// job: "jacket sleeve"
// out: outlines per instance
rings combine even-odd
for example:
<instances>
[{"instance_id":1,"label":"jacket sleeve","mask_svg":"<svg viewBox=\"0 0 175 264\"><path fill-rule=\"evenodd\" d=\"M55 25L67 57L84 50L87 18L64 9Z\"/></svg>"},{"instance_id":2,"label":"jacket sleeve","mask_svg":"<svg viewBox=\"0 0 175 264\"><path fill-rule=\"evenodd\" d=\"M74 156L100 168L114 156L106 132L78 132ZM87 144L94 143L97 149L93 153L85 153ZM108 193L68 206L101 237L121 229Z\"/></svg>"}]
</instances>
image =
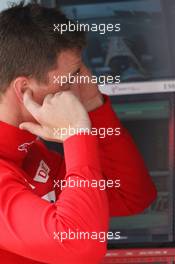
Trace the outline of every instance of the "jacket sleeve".
<instances>
[{"instance_id":1,"label":"jacket sleeve","mask_svg":"<svg viewBox=\"0 0 175 264\"><path fill-rule=\"evenodd\" d=\"M64 188L55 203L50 203L42 199L30 191L24 180L24 175L18 171L14 171L10 169L10 164L2 160L0 162L1 167L0 178L0 247L13 253L38 261L51 264L84 263L90 263L97 264L104 256L106 252L106 241L103 242L98 239L92 239L91 235L93 231L97 234L107 232L109 216L108 211L108 201L106 192L93 187L68 187ZM64 144L66 171L65 180L74 180L78 182L83 179L90 181L93 179L100 180L102 176L98 158L98 141L96 137L91 135L74 135L66 140ZM68 238L69 231L74 232L74 236L81 232L88 232L90 239L78 239L77 235L75 239L66 239L61 242L61 235Z\"/></svg>"},{"instance_id":2,"label":"jacket sleeve","mask_svg":"<svg viewBox=\"0 0 175 264\"><path fill-rule=\"evenodd\" d=\"M100 156L103 175L106 180L112 180L112 182L120 183L120 188L115 187L107 187L107 191L109 203L110 216L126 216L140 213L152 203L155 199L157 194L155 186L145 166L143 159L126 128L125 129L113 110L108 96L104 95L104 99L105 101L103 105L97 109L89 113L90 118L92 122L92 126L98 129L99 133L98 136L100 148ZM119 127L120 129L120 135L110 134L104 136L101 132L102 128L106 130L111 127L114 130ZM121 182L117 182L118 179Z\"/></svg>"}]
</instances>

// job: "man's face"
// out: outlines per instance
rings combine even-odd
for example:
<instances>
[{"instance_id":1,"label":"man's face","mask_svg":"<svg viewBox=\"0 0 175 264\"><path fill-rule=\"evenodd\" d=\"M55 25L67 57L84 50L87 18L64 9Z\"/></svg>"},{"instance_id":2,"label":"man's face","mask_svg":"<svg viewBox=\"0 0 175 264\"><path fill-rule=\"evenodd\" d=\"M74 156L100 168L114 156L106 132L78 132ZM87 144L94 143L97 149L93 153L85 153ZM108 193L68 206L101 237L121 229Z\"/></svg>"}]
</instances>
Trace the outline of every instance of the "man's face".
<instances>
[{"instance_id":1,"label":"man's face","mask_svg":"<svg viewBox=\"0 0 175 264\"><path fill-rule=\"evenodd\" d=\"M60 91L64 91L70 89L70 84L68 83L63 84L53 81L59 76L64 76L68 77L70 73L70 75L77 75L79 72L83 64L81 55L81 51L73 50L68 50L61 52L57 59L57 67L53 70L48 73L48 83L46 84L39 84L33 79L32 78L30 82L30 86L32 89L33 93L33 97L36 102L40 104L42 104L43 101L45 96L51 93L54 94ZM29 113L27 112L24 117L25 121L33 121L33 119Z\"/></svg>"},{"instance_id":2,"label":"man's face","mask_svg":"<svg viewBox=\"0 0 175 264\"><path fill-rule=\"evenodd\" d=\"M70 85L69 83L63 84L56 82L54 84L55 77L61 76L65 76L68 77L70 73L71 76L78 74L83 63L82 62L81 53L80 51L72 50L68 50L66 51L61 52L57 59L57 65L56 69L53 70L48 73L48 84L46 84L36 85L34 93L36 101L40 103L41 103L46 95L50 93L55 93L61 91L70 89Z\"/></svg>"}]
</instances>

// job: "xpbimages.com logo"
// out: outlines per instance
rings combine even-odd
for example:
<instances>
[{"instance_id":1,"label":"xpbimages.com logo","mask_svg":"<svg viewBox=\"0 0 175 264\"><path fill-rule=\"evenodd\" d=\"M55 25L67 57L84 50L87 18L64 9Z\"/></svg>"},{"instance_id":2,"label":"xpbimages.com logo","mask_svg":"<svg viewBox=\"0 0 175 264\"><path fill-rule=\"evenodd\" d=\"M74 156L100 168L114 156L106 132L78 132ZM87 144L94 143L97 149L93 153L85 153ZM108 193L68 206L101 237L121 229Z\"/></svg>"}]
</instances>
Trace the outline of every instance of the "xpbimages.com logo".
<instances>
[{"instance_id":1,"label":"xpbimages.com logo","mask_svg":"<svg viewBox=\"0 0 175 264\"><path fill-rule=\"evenodd\" d=\"M110 232L91 232L79 231L77 228L77 231L72 231L69 229L68 228L68 232L54 232L53 234L53 238L54 240L58 240L62 242L65 240L76 240L74 239L81 240L88 240L92 239L93 240L97 240L100 242L104 242L108 240L118 240L121 238L120 235L121 232L118 232L118 231L114 233L109 231Z\"/></svg>"},{"instance_id":2,"label":"xpbimages.com logo","mask_svg":"<svg viewBox=\"0 0 175 264\"><path fill-rule=\"evenodd\" d=\"M87 128L77 128L71 127L70 124L68 128L53 128L53 134L55 138L61 138L65 136L70 135L71 136L76 134L79 135L86 135L86 134L95 136L99 136L99 138L104 138L107 136L120 136L121 134L121 129L120 127L114 128L110 127L106 128L100 127L102 128L98 128L92 127L91 129Z\"/></svg>"},{"instance_id":3,"label":"xpbimages.com logo","mask_svg":"<svg viewBox=\"0 0 175 264\"><path fill-rule=\"evenodd\" d=\"M85 75L79 75L79 73L78 72L75 76L70 73L69 73L67 77L66 75L58 76L54 75L53 78L53 83L56 84L60 84L61 86L67 83L72 84L98 84L102 85L109 84L116 84L116 85L120 84L120 75L113 76L111 75L103 75L97 76L93 75L89 76L88 75L84 76Z\"/></svg>"},{"instance_id":4,"label":"xpbimages.com logo","mask_svg":"<svg viewBox=\"0 0 175 264\"><path fill-rule=\"evenodd\" d=\"M96 32L103 35L107 33L108 32L119 32L121 29L121 25L120 23L116 24L108 24L102 23L98 24L94 23L91 24L87 23L79 23L79 21L72 22L70 21L69 20L68 24L53 24L53 28L54 32L58 32L61 34L68 31L71 32L79 31L86 32Z\"/></svg>"},{"instance_id":5,"label":"xpbimages.com logo","mask_svg":"<svg viewBox=\"0 0 175 264\"><path fill-rule=\"evenodd\" d=\"M102 179L98 180L94 179L90 180L86 179L81 179L78 177L74 176L73 178L69 177L68 179L58 180L54 180L54 188L56 188L56 187L62 190L68 187L71 188L97 188L102 191L110 188L114 188L116 189L121 187L121 184L120 179L114 179L116 180L108 179Z\"/></svg>"}]
</instances>

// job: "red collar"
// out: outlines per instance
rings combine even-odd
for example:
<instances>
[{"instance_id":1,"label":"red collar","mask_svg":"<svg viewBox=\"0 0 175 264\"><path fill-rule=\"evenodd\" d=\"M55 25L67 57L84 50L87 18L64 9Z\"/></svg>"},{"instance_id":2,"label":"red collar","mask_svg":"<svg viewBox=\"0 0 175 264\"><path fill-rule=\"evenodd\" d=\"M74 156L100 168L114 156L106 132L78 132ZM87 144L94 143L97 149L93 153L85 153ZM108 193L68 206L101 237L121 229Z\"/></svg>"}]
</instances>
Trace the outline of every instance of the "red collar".
<instances>
[{"instance_id":1,"label":"red collar","mask_svg":"<svg viewBox=\"0 0 175 264\"><path fill-rule=\"evenodd\" d=\"M0 158L7 159L5 160L10 160L20 165L26 156L28 152L29 148L30 148L37 138L38 137L34 135L27 131L19 129L20 128L11 125L7 123L0 121Z\"/></svg>"}]
</instances>

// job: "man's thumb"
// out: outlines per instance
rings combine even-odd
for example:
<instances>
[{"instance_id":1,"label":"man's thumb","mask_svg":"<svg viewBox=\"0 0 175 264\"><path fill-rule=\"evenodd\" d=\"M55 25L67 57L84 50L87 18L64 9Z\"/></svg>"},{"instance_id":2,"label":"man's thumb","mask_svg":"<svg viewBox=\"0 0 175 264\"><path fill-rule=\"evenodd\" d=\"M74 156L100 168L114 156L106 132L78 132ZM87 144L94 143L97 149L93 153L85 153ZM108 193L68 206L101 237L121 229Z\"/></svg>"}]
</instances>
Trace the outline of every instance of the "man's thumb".
<instances>
[{"instance_id":1,"label":"man's thumb","mask_svg":"<svg viewBox=\"0 0 175 264\"><path fill-rule=\"evenodd\" d=\"M31 133L41 137L42 135L42 127L38 124L37 124L30 122L24 122L20 124L19 127L20 129L29 131Z\"/></svg>"}]
</instances>

